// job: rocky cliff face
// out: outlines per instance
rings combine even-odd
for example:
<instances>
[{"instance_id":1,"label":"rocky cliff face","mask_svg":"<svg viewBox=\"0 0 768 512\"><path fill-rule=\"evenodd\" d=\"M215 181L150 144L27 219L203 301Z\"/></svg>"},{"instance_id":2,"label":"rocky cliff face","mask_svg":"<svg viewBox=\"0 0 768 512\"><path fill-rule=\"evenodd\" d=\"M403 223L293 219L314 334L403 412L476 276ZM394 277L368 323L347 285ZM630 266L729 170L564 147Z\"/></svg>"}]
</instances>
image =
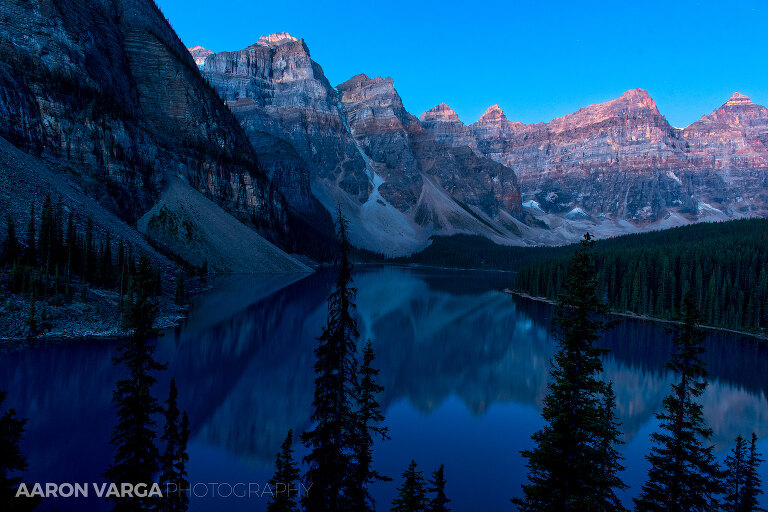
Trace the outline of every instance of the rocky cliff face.
<instances>
[{"instance_id":1,"label":"rocky cliff face","mask_svg":"<svg viewBox=\"0 0 768 512\"><path fill-rule=\"evenodd\" d=\"M406 111L391 79L359 75L335 88L330 85L319 65L312 60L305 42L284 32L260 38L255 44L241 51L221 53L206 57L203 72L233 111L259 154L268 169L295 209L306 214L308 205L316 198L332 214L340 204L344 214L352 220L351 235L355 245L390 254L402 254L424 246L432 233L481 232L497 238L518 239L513 216L521 212L520 197L514 175L510 170L465 148L442 143L424 129L418 119ZM291 171L281 169L285 154L274 155L280 143L287 143L284 154L294 149ZM295 184L293 193L275 176L292 176Z\"/></svg>"},{"instance_id":2,"label":"rocky cliff face","mask_svg":"<svg viewBox=\"0 0 768 512\"><path fill-rule=\"evenodd\" d=\"M153 205L161 192L165 174L178 176L238 216L269 231L279 230L284 222L284 205L259 166L256 154L234 117L203 79L190 56L152 0L38 0L34 1L8 0L0 3L0 135L21 149L40 156L61 172L68 172L88 194L124 219L133 222Z\"/></svg>"},{"instance_id":3,"label":"rocky cliff face","mask_svg":"<svg viewBox=\"0 0 768 512\"><path fill-rule=\"evenodd\" d=\"M272 173L294 180L289 189L283 188L292 204L300 208L310 200L310 184L312 180L328 184L336 184L349 195L361 202L365 201L371 189L364 161L347 130L339 108L338 94L326 79L319 65L314 62L304 41L283 32L260 38L256 43L241 51L218 53L207 58L203 69L206 76L235 114L253 145L267 157ZM288 143L279 155L274 155L274 148L280 145L280 140Z\"/></svg>"},{"instance_id":4,"label":"rocky cliff face","mask_svg":"<svg viewBox=\"0 0 768 512\"><path fill-rule=\"evenodd\" d=\"M496 217L500 212L519 213L521 206L514 173L508 168L477 156L472 152L440 142L438 137L427 131L417 119L405 110L390 78L369 78L364 75L359 75L337 87L342 94L342 103L352 134L370 158L376 173L385 180L379 189L385 199L402 211L409 211L415 204L418 219L422 221L423 211L438 208L438 204L428 204L425 181L431 181L461 204L474 207L489 217ZM444 227L439 219L435 219L436 227ZM434 128L449 123L433 122ZM443 111L449 118L450 113Z\"/></svg>"},{"instance_id":5,"label":"rocky cliff face","mask_svg":"<svg viewBox=\"0 0 768 512\"><path fill-rule=\"evenodd\" d=\"M754 104L747 96L735 92L726 103L716 110L683 130L683 135L689 145L689 151L693 164L698 167L710 167L717 170L751 169L768 167L768 108Z\"/></svg>"},{"instance_id":6,"label":"rocky cliff face","mask_svg":"<svg viewBox=\"0 0 768 512\"><path fill-rule=\"evenodd\" d=\"M455 146L465 146L470 147L473 151L477 151L477 141L468 127L461 122L457 114L445 103L442 103L422 114L419 119L424 129L434 137L437 142L445 143Z\"/></svg>"},{"instance_id":7,"label":"rocky cliff face","mask_svg":"<svg viewBox=\"0 0 768 512\"><path fill-rule=\"evenodd\" d=\"M671 127L646 91L634 88L613 101L588 106L549 122L528 125L509 121L497 105L491 106L478 121L468 127L475 142L467 141L464 129L453 119L450 131L436 127L427 114L423 117L423 126L450 145L472 148L513 169L518 176L527 212L552 226L563 227L562 220L580 229L588 228L599 233L613 234L713 218L717 219L768 213L768 202L761 191L765 188L768 111L738 93L718 110L683 130Z\"/></svg>"}]
</instances>

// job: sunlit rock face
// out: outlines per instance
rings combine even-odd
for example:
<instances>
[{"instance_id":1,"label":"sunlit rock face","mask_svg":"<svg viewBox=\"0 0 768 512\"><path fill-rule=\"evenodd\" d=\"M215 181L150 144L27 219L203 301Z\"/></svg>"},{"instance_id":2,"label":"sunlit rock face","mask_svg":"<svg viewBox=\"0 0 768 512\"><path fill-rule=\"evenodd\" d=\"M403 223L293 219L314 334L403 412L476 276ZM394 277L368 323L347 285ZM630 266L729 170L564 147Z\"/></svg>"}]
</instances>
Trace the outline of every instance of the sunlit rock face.
<instances>
[{"instance_id":1,"label":"sunlit rock face","mask_svg":"<svg viewBox=\"0 0 768 512\"><path fill-rule=\"evenodd\" d=\"M768 108L754 104L747 96L735 92L728 101L709 115L702 116L700 120L685 128L683 132L684 136L689 143L689 149L693 162L699 167L710 167L717 170L751 169L768 167Z\"/></svg>"},{"instance_id":2,"label":"sunlit rock face","mask_svg":"<svg viewBox=\"0 0 768 512\"><path fill-rule=\"evenodd\" d=\"M683 130L671 127L645 89L632 89L614 100L588 106L549 122L528 125L510 121L498 105L491 106L481 118L468 127L475 140L474 145L462 136L463 130L452 121L451 135L442 137L449 144L469 146L513 169L517 175L524 198L535 203L544 213L571 220L576 211L584 221L591 221L598 234L605 228L618 232L654 226L661 227L698 220L730 218L753 214L765 215L768 202L764 192L768 160L766 150L768 111L737 93L719 109Z\"/></svg>"},{"instance_id":3,"label":"sunlit rock face","mask_svg":"<svg viewBox=\"0 0 768 512\"><path fill-rule=\"evenodd\" d=\"M278 228L284 221L283 203L279 196L270 193L270 183L258 166L256 154L234 117L200 75L195 63L152 0L107 0L37 1L5 0L0 3L0 135L19 148L38 155L63 172L106 207L131 223L152 206L160 193L166 173L182 177L195 188L243 219L257 219L265 229Z\"/></svg>"}]
</instances>

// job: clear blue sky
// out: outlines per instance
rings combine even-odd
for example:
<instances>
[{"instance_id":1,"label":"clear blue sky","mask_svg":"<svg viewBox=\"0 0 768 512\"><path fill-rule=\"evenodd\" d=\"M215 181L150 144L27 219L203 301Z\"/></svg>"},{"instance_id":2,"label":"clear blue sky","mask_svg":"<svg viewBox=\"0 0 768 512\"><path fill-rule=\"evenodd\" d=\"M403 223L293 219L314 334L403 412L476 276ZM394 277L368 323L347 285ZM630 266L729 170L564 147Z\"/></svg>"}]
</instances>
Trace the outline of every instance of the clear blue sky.
<instances>
[{"instance_id":1,"label":"clear blue sky","mask_svg":"<svg viewBox=\"0 0 768 512\"><path fill-rule=\"evenodd\" d=\"M768 106L768 8L767 0L694 2L620 1L613 2L452 0L432 1L408 0L371 1L239 0L156 0L186 46L201 45L218 52L241 49L255 42L260 35L283 31L305 39L313 59L321 65L333 86L362 71L371 76L392 76L407 109L415 116L441 102L450 104L466 124L474 122L488 106L498 102L510 119L525 122L547 121L591 103L609 100L634 87L646 88L673 126L685 126L723 104L735 90L751 97L754 102Z\"/></svg>"}]
</instances>

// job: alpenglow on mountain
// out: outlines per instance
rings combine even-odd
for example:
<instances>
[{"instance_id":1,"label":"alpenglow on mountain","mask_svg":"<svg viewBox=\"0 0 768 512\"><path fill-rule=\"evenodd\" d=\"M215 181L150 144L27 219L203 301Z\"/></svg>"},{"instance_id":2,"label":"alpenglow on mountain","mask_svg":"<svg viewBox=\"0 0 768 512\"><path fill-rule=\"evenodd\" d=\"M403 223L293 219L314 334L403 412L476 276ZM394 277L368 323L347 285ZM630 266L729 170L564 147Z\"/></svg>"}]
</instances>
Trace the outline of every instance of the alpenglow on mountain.
<instances>
[{"instance_id":1,"label":"alpenglow on mountain","mask_svg":"<svg viewBox=\"0 0 768 512\"><path fill-rule=\"evenodd\" d=\"M297 209L316 200L331 212L339 202L345 215L351 218L354 244L393 255L421 249L434 234L475 233L504 244L558 244L576 240L587 230L603 236L674 226L697 221L768 215L765 182L768 165L768 111L737 92L721 107L685 129L672 128L645 89L632 89L614 100L589 106L546 123L526 124L510 121L498 105L491 106L479 120L467 127L444 102L416 118L406 111L391 79L360 74L333 88L301 39L282 33L263 37L244 50L206 55L200 64L201 71L234 112L263 161L271 163L272 179ZM279 171L288 161L293 173ZM196 57L205 49L193 48Z\"/></svg>"}]
</instances>

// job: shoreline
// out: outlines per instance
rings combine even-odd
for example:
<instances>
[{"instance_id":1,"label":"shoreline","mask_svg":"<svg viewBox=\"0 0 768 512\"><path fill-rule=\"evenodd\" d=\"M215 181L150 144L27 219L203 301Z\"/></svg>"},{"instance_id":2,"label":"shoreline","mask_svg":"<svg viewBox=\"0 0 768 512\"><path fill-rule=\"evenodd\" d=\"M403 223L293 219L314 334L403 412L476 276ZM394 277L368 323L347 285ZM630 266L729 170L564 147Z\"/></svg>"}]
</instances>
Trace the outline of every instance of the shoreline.
<instances>
[{"instance_id":1,"label":"shoreline","mask_svg":"<svg viewBox=\"0 0 768 512\"><path fill-rule=\"evenodd\" d=\"M609 311L609 315L617 316L639 320L678 325L683 323L679 321L631 313L625 313L614 311ZM764 342L768 340L768 335L715 326L701 325L699 327L703 329L718 331L750 337ZM533 296L523 292L515 291L507 288L502 291L507 294L517 296L526 299L549 304L554 305L556 301L543 297Z\"/></svg>"}]
</instances>

